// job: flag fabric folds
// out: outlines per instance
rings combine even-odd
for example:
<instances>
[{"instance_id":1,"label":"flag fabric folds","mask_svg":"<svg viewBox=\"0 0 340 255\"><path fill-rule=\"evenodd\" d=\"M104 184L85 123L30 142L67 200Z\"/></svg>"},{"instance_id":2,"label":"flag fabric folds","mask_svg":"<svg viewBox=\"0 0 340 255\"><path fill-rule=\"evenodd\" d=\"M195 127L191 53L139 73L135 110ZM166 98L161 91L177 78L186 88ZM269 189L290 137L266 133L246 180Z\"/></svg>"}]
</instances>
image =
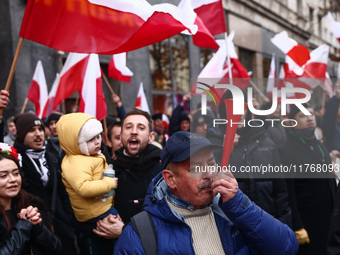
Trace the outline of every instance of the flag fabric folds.
<instances>
[{"instance_id":1,"label":"flag fabric folds","mask_svg":"<svg viewBox=\"0 0 340 255\"><path fill-rule=\"evenodd\" d=\"M310 58L309 50L305 46L299 45L296 41L289 37L286 31L282 31L282 32L276 35L271 39L272 43L293 60L300 67L306 63ZM301 75L301 72L300 74L297 75Z\"/></svg>"},{"instance_id":2,"label":"flag fabric folds","mask_svg":"<svg viewBox=\"0 0 340 255\"><path fill-rule=\"evenodd\" d=\"M332 12L328 12L328 16L330 20L330 26L332 31L334 35L337 39L339 42L340 44L340 22L336 22L333 17L331 13Z\"/></svg>"},{"instance_id":3,"label":"flag fabric folds","mask_svg":"<svg viewBox=\"0 0 340 255\"><path fill-rule=\"evenodd\" d=\"M126 65L127 53L121 53L119 54L114 54L111 59L111 60L108 65L108 76L114 79L125 82L129 83L133 74L133 73Z\"/></svg>"},{"instance_id":4,"label":"flag fabric folds","mask_svg":"<svg viewBox=\"0 0 340 255\"><path fill-rule=\"evenodd\" d=\"M225 33L226 31L226 23L224 17L224 11L222 3L222 0L191 0L193 9L213 36L218 34Z\"/></svg>"},{"instance_id":5,"label":"flag fabric folds","mask_svg":"<svg viewBox=\"0 0 340 255\"><path fill-rule=\"evenodd\" d=\"M201 19L194 11L192 5L192 0L181 0L181 1L178 6L178 7L184 11L189 15L193 15L197 18L195 18L195 23L194 23L197 27L198 29L196 34L192 36L193 42L193 44L199 47L205 47L215 49L217 50L218 48L219 47L214 38L205 25ZM184 34L192 34L187 31L181 32Z\"/></svg>"},{"instance_id":6,"label":"flag fabric folds","mask_svg":"<svg viewBox=\"0 0 340 255\"><path fill-rule=\"evenodd\" d=\"M105 98L102 89L102 85L101 72L98 55L96 54L86 54L70 53L60 74L60 82L56 94L53 106L53 110L64 100L77 91L78 91L80 98L79 112L83 112L94 116L99 120L105 119L107 112L107 107Z\"/></svg>"},{"instance_id":7,"label":"flag fabric folds","mask_svg":"<svg viewBox=\"0 0 340 255\"><path fill-rule=\"evenodd\" d=\"M139 90L137 96L137 97L134 108L140 109L149 113L150 114L149 106L148 105L144 91L143 84L141 81Z\"/></svg>"},{"instance_id":8,"label":"flag fabric folds","mask_svg":"<svg viewBox=\"0 0 340 255\"><path fill-rule=\"evenodd\" d=\"M246 88L249 84L250 77L248 73L245 69L240 62L236 53L234 45L232 41L234 36L233 30L228 37L227 42L224 40L216 40L220 47L217 52L213 56L198 76L198 80L200 80L208 78L213 79L213 85L224 82L229 77L229 73L227 61L227 46L228 44L228 53L230 56L232 76L234 85L238 86L242 89ZM197 86L197 81L192 88L191 93L198 95L204 93ZM220 96L227 90L225 89L216 88L216 90Z\"/></svg>"},{"instance_id":9,"label":"flag fabric folds","mask_svg":"<svg viewBox=\"0 0 340 255\"><path fill-rule=\"evenodd\" d=\"M44 0L28 0L19 35L22 37L56 49L68 52L108 54L114 54L131 51L166 39L187 29L193 34L197 31L197 27L194 23L195 19L175 6L167 3L151 5L145 0L60 0L56 1Z\"/></svg>"},{"instance_id":10,"label":"flag fabric folds","mask_svg":"<svg viewBox=\"0 0 340 255\"><path fill-rule=\"evenodd\" d=\"M57 73L51 89L48 95L48 99L44 107L43 114L42 113L42 118L47 118L53 111L53 106L56 94L60 81L60 77L59 73ZM59 109L57 109L58 105L55 110L57 110Z\"/></svg>"},{"instance_id":11,"label":"flag fabric folds","mask_svg":"<svg viewBox=\"0 0 340 255\"><path fill-rule=\"evenodd\" d=\"M29 91L27 95L27 98L34 103L35 107L35 113L40 119L42 116L44 107L48 98L48 96L46 80L42 64L43 63L39 60L37 63L35 71L33 76L31 85Z\"/></svg>"}]
</instances>

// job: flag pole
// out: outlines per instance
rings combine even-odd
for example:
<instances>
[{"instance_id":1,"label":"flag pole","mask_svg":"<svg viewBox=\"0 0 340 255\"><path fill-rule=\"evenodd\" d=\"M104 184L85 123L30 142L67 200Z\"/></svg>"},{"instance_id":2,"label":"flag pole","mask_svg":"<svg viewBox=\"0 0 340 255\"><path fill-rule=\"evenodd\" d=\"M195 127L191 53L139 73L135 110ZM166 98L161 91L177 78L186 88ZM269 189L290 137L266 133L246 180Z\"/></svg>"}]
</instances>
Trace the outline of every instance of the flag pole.
<instances>
[{"instance_id":1,"label":"flag pole","mask_svg":"<svg viewBox=\"0 0 340 255\"><path fill-rule=\"evenodd\" d=\"M229 77L229 81L230 85L233 85L233 81L231 67L231 63L229 51L228 47L228 43L227 32L225 32L225 39L226 47L227 61L228 67Z\"/></svg>"},{"instance_id":2,"label":"flag pole","mask_svg":"<svg viewBox=\"0 0 340 255\"><path fill-rule=\"evenodd\" d=\"M111 93L111 95L114 95L115 93L110 85L110 84L105 74L103 73L102 72L102 76L104 80L104 81Z\"/></svg>"},{"instance_id":3,"label":"flag pole","mask_svg":"<svg viewBox=\"0 0 340 255\"><path fill-rule=\"evenodd\" d=\"M23 37L19 37L19 40L15 54L12 64L7 81L5 88L5 90L9 92L9 91L14 74L14 73L18 59L22 46L24 38ZM0 115L2 115L3 111L3 107L1 110L0 108Z\"/></svg>"},{"instance_id":4,"label":"flag pole","mask_svg":"<svg viewBox=\"0 0 340 255\"><path fill-rule=\"evenodd\" d=\"M172 52L172 48L171 41L170 39L172 38L168 38L169 55L170 67L170 77L171 81L172 95L175 96L175 91L173 79L173 69ZM172 100L172 109L175 109L174 100Z\"/></svg>"},{"instance_id":5,"label":"flag pole","mask_svg":"<svg viewBox=\"0 0 340 255\"><path fill-rule=\"evenodd\" d=\"M21 112L22 113L24 113L26 107L28 102L28 99L27 96L22 107Z\"/></svg>"},{"instance_id":6,"label":"flag pole","mask_svg":"<svg viewBox=\"0 0 340 255\"><path fill-rule=\"evenodd\" d=\"M262 98L268 102L270 101L268 97L263 94L262 92L255 83L251 80L249 80L250 83L255 90L259 93Z\"/></svg>"}]
</instances>

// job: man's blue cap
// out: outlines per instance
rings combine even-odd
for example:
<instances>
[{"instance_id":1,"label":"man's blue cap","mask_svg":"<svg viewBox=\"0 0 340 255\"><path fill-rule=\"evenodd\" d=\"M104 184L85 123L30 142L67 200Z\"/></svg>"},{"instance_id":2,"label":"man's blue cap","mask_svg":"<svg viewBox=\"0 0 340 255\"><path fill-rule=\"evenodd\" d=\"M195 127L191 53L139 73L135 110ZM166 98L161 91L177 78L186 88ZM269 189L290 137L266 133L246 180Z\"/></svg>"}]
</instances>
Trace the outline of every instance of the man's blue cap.
<instances>
[{"instance_id":1,"label":"man's blue cap","mask_svg":"<svg viewBox=\"0 0 340 255\"><path fill-rule=\"evenodd\" d=\"M166 143L166 144L161 153L161 157L162 169L165 169L167 165L171 162L182 162L189 158L198 151L205 148L222 148L222 146L216 144L212 144L207 138L198 134L184 131L179 131L170 136Z\"/></svg>"}]
</instances>

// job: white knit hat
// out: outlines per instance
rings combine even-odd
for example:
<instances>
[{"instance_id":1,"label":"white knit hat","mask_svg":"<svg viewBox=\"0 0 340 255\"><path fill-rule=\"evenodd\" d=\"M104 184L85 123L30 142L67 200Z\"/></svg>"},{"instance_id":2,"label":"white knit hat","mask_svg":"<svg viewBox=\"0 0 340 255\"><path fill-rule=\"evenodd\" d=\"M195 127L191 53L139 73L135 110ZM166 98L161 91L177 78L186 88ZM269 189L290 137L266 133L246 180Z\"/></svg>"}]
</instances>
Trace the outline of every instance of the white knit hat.
<instances>
[{"instance_id":1,"label":"white knit hat","mask_svg":"<svg viewBox=\"0 0 340 255\"><path fill-rule=\"evenodd\" d=\"M90 155L88 149L86 142L90 140L94 137L101 133L103 130L101 122L96 119L92 118L88 120L87 120L80 130L79 132L78 139L78 143L79 149L81 153L86 155ZM97 154L101 154L100 150Z\"/></svg>"}]
</instances>

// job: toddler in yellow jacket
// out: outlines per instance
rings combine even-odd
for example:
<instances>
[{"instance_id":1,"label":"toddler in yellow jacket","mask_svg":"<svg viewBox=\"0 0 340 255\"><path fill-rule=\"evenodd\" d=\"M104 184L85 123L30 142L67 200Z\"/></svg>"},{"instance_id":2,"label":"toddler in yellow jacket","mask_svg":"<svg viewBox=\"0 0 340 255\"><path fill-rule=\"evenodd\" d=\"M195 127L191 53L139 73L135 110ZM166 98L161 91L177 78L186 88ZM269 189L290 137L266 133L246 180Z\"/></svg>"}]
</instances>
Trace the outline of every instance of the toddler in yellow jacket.
<instances>
[{"instance_id":1,"label":"toddler in yellow jacket","mask_svg":"<svg viewBox=\"0 0 340 255\"><path fill-rule=\"evenodd\" d=\"M110 248L105 245L113 245L111 240L99 237L92 232L92 229L96 227L96 222L110 214L118 215L117 211L114 207L113 196L106 196L111 190L117 188L118 178L103 177L104 170L108 168L105 156L100 152L101 142L101 132L103 131L101 123L93 116L83 113L70 113L62 116L57 123L57 130L60 145L66 154L62 161L62 180L66 188L76 218L79 223L80 228L88 232L88 236L92 239L92 254L105 254L100 251L101 247L105 252Z\"/></svg>"}]
</instances>

